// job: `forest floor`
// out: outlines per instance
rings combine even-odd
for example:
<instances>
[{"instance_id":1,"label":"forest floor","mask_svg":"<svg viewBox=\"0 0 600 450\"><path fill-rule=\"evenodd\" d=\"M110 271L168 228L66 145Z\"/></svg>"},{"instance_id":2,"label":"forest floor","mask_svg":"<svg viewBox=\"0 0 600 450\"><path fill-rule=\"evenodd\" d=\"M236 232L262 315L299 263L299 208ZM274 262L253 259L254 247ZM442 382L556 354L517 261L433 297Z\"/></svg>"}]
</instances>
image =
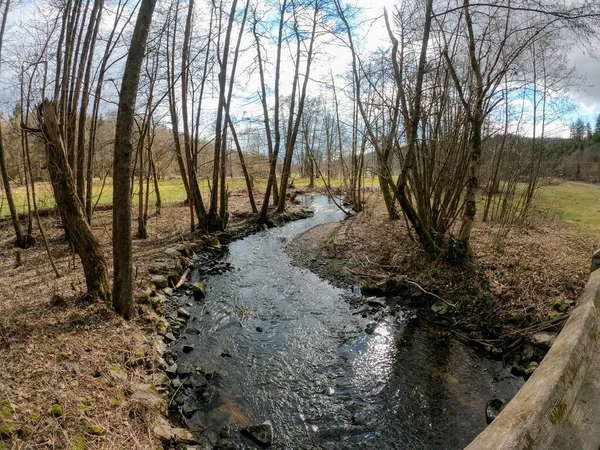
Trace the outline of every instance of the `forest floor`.
<instances>
[{"instance_id":1,"label":"forest floor","mask_svg":"<svg viewBox=\"0 0 600 450\"><path fill-rule=\"evenodd\" d=\"M107 303L83 304L77 301L85 291L85 282L80 262L64 239L64 233L57 215L42 218L52 255L62 276L55 277L42 242L28 249L15 251L12 225L7 220L0 229L0 448L23 449L42 448L83 450L100 449L145 449L162 448L150 430L155 410L148 407L146 398L137 398L131 394L154 383L161 375L155 367L158 354L153 348L145 316L124 322ZM189 237L189 208L180 203L163 205L163 214L150 216L148 226L149 239L143 240L135 239L133 248L136 295L148 286L148 268L165 256L163 251ZM112 211L99 209L94 216L93 228L112 274ZM239 225L248 209L247 196L243 191L232 191L229 200L230 226ZM136 221L132 226L132 235L138 230ZM39 238L34 222L35 235Z\"/></svg>"},{"instance_id":2,"label":"forest floor","mask_svg":"<svg viewBox=\"0 0 600 450\"><path fill-rule=\"evenodd\" d=\"M80 263L65 240L59 217L50 216L42 218L52 254L63 277L55 278L42 243L16 253L13 247L13 232L9 221L0 225L0 417L0 448L22 449L41 448L70 449L151 449L160 447L151 431L156 412L133 393L157 381L161 372L156 368L158 353L153 347L144 316L125 322L105 303L82 304L77 301L86 289ZM561 324L578 298L586 279L591 253L599 245L598 230L549 218L534 220L503 238L493 226L478 222L473 241L474 264L466 271L439 261L427 261L416 243L411 240L403 221L389 222L377 191L368 194L366 212L343 222L322 226L301 236L291 248L297 261L339 285L355 285L404 295L413 303L430 306L438 297L454 305L440 320L448 322L451 329L477 342L497 342L500 337L520 337L524 332ZM164 206L164 214L150 216L147 240L134 240L134 267L137 295L147 287L150 267L164 256L164 250L189 237L189 208L182 204L172 203ZM111 242L112 216L110 210L97 210L92 227L100 241L108 265L112 265ZM231 226L240 226L248 212L247 195L241 190L233 190L230 198Z\"/></svg>"},{"instance_id":3,"label":"forest floor","mask_svg":"<svg viewBox=\"0 0 600 450\"><path fill-rule=\"evenodd\" d=\"M568 317L570 311L577 302L587 280L592 254L600 245L597 228L556 219L559 214L541 214L514 228L507 234L497 225L477 221L472 239L473 262L460 267L441 259L430 261L411 236L403 220L390 221L379 192L367 193L365 212L342 222L322 225L303 234L288 248L297 264L304 266L341 287L361 286L364 295L394 295L399 301L416 306L428 306L421 309L426 320L443 325L455 335L486 350L501 349L504 355L520 347L525 337L541 330L557 331ZM431 307L438 312L432 314Z\"/></svg>"}]
</instances>

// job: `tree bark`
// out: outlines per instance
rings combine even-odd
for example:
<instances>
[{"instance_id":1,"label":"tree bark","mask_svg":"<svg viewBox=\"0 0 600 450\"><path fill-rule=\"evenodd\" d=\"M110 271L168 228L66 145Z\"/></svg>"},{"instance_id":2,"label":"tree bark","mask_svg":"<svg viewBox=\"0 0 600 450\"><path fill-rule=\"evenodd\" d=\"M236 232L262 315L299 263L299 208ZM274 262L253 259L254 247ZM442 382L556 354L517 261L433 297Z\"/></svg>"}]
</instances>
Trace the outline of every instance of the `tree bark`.
<instances>
[{"instance_id":1,"label":"tree bark","mask_svg":"<svg viewBox=\"0 0 600 450\"><path fill-rule=\"evenodd\" d=\"M116 125L114 156L113 181L113 250L114 270L113 305L116 312L128 320L134 315L133 292L132 255L131 219L130 177L132 168L132 139L136 99L139 83L139 78L149 31L155 6L157 0L142 0L135 26L124 71L120 94Z\"/></svg>"},{"instance_id":2,"label":"tree bark","mask_svg":"<svg viewBox=\"0 0 600 450\"><path fill-rule=\"evenodd\" d=\"M240 161L240 163L243 173L247 188L250 203L253 213L257 214L258 212L253 193L252 181L248 172L241 146L239 142L238 137L233 124L230 117L228 117L229 125L236 148Z\"/></svg>"},{"instance_id":3,"label":"tree bark","mask_svg":"<svg viewBox=\"0 0 600 450\"><path fill-rule=\"evenodd\" d=\"M270 139L270 130L269 126L266 90L265 84L263 63L261 55L259 38L256 29L256 25L257 21L255 16L253 31L256 40L259 69L261 80L261 86L263 110L265 121L265 129L267 132L267 140L272 143L269 152L269 174L263 202L260 213L260 219L266 222L268 211L269 201L272 189L274 192L274 203L278 204L276 169L281 136L279 120L279 100L281 65L281 55L287 0L283 0L280 12L277 52L275 70L274 101L274 144Z\"/></svg>"},{"instance_id":4,"label":"tree bark","mask_svg":"<svg viewBox=\"0 0 600 450\"><path fill-rule=\"evenodd\" d=\"M476 211L476 194L479 184L481 158L483 150L482 142L482 132L484 117L483 103L484 101L484 94L483 79L479 62L476 53L476 42L474 34L472 21L469 9L469 0L464 0L464 6L465 20L467 27L469 42L469 54L470 66L474 76L474 85L475 103L473 110L470 114L471 134L471 148L469 174L466 195L466 201L463 219L458 237L458 241L468 256L471 252L470 241L471 232L475 221Z\"/></svg>"},{"instance_id":5,"label":"tree bark","mask_svg":"<svg viewBox=\"0 0 600 450\"><path fill-rule=\"evenodd\" d=\"M57 108L55 102L45 99L38 109L42 132L46 143L46 151L51 182L56 202L63 224L82 263L89 295L105 300L110 300L110 290L108 281L106 264L98 243L93 234L84 214L83 205L77 196L75 183L72 171L68 164L66 151L59 125Z\"/></svg>"},{"instance_id":6,"label":"tree bark","mask_svg":"<svg viewBox=\"0 0 600 450\"><path fill-rule=\"evenodd\" d=\"M219 95L217 109L214 145L213 175L212 179L213 183L210 199L210 207L208 213L209 231L217 231L224 230L227 219L225 215L226 203L224 179L224 157L226 141L223 137L224 130L226 130L227 126L223 119L225 111L226 97L226 85L228 61L230 48L230 42L237 3L237 0L233 0L231 6L228 22L225 34L225 40L223 46L222 57L219 62L220 69L218 76ZM219 198L221 207L219 209ZM222 184L219 180L223 180Z\"/></svg>"},{"instance_id":7,"label":"tree bark","mask_svg":"<svg viewBox=\"0 0 600 450\"><path fill-rule=\"evenodd\" d=\"M77 185L77 193L82 203L85 203L85 173L84 169L85 161L85 128L90 95L90 82L92 74L92 66L94 58L94 52L98 31L101 21L104 0L94 1L94 6L92 11L88 28L84 43L84 56L87 51L87 58L81 94L81 104L79 113L78 126L76 161L77 165L76 177ZM82 58L80 72L83 67L84 61Z\"/></svg>"},{"instance_id":8,"label":"tree bark","mask_svg":"<svg viewBox=\"0 0 600 450\"><path fill-rule=\"evenodd\" d=\"M11 220L15 231L16 241L16 245L21 248L27 248L27 241L24 235L19 221L14 202L6 165L5 158L2 132L0 123L0 175L1 175L8 205L10 210ZM10 4L10 0L6 0L0 32L0 65L1 63L1 59L3 40Z\"/></svg>"},{"instance_id":9,"label":"tree bark","mask_svg":"<svg viewBox=\"0 0 600 450\"><path fill-rule=\"evenodd\" d=\"M187 166L187 170L189 186L189 200L193 205L199 227L205 227L207 215L197 179L197 174L192 151L192 144L191 140L192 134L189 123L188 106L188 92L190 65L190 49L192 25L192 20L194 8L194 1L190 0L188 6L188 12L184 34L184 39L182 53L181 82L181 98L182 120L184 131L184 147ZM192 232L194 227L192 226Z\"/></svg>"}]
</instances>

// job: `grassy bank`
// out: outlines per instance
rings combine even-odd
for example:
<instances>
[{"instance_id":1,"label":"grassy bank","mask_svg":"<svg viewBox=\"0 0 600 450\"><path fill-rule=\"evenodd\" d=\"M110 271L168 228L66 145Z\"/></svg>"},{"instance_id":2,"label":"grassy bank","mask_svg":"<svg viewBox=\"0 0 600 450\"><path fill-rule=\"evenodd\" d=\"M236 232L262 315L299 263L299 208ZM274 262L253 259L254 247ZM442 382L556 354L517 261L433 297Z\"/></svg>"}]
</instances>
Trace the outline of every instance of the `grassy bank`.
<instances>
[{"instance_id":1,"label":"grassy bank","mask_svg":"<svg viewBox=\"0 0 600 450\"><path fill-rule=\"evenodd\" d=\"M57 279L53 274L43 245L38 245L19 251L20 261L18 265L13 249L13 231L8 222L0 226L0 375L0 450L44 448L82 450L133 449L138 450L163 449L151 430L159 416L157 406L153 406L153 385L163 380L153 332L158 316L144 314L125 322L112 311L111 305L103 302L82 303L77 300L85 290L85 280L81 264L66 241L57 216L41 217L52 254L62 278ZM148 226L149 239L133 241L135 287L137 296L148 286L148 267L165 260L164 250L187 238L188 208L180 203L165 204L163 216L151 215ZM108 265L112 266L112 211L97 211L92 226ZM245 193L233 192L230 198L231 227L240 226L237 214L249 211Z\"/></svg>"},{"instance_id":2,"label":"grassy bank","mask_svg":"<svg viewBox=\"0 0 600 450\"><path fill-rule=\"evenodd\" d=\"M12 246L13 231L7 222L0 229L0 358L0 410L10 422L10 437L0 434L0 448L144 449L161 448L151 432L155 413L132 395L160 375L144 315L125 323L105 304L79 304L76 299L86 289L80 263L65 240L57 217L43 217L52 254L63 277L55 280L42 245L21 251L21 265L17 265ZM389 222L379 192L368 192L365 213L322 230L321 237L309 234L298 244L302 254L315 264L314 271L346 285L396 286L414 303L430 306L437 298L423 292L421 287L455 306L442 318L467 339L499 345L498 336L567 317L586 279L590 253L600 244L597 232L600 221L600 188L584 184L566 183L542 188L536 203L539 218L517 230L501 243L495 237L495 225L478 222L474 234L476 272L464 275L442 263L425 260L419 247L409 236L403 221ZM188 224L188 209L180 203L186 197L180 179L160 181L161 194L166 205L164 215L149 217L149 240L134 240L135 283L138 294L146 287L149 266L164 257L164 249L177 243ZM107 261L111 264L111 211L99 211L92 225ZM233 187L244 187L244 179L230 179L232 214L249 212L246 195ZM37 185L41 208L53 205L49 185ZM108 179L98 203L111 203L112 187ZM14 192L22 209L26 205L24 188ZM308 180L294 179L295 187L307 187ZM262 193L264 179L256 182L258 193ZM486 317L481 323L463 317ZM208 182L202 182L203 193L208 194ZM519 342L521 334L513 334L513 342ZM98 196L102 184L94 185ZM3 201L2 214L8 213Z\"/></svg>"},{"instance_id":3,"label":"grassy bank","mask_svg":"<svg viewBox=\"0 0 600 450\"><path fill-rule=\"evenodd\" d=\"M343 222L314 229L300 237L292 250L300 263L340 286L359 285L372 295L397 294L401 299L417 306L431 307L437 300L438 308L448 312L433 318L468 340L514 350L519 349L524 337L539 330L558 331L577 302L587 279L591 255L600 244L597 231L600 223L600 188L576 183L564 183L546 187L540 192L536 206L538 214L533 214L527 222L515 225L507 235L506 229L494 223L477 221L472 235L473 263L463 267L442 259L433 261L427 258L403 221L390 221L380 195L376 191L368 195L364 213Z\"/></svg>"}]
</instances>

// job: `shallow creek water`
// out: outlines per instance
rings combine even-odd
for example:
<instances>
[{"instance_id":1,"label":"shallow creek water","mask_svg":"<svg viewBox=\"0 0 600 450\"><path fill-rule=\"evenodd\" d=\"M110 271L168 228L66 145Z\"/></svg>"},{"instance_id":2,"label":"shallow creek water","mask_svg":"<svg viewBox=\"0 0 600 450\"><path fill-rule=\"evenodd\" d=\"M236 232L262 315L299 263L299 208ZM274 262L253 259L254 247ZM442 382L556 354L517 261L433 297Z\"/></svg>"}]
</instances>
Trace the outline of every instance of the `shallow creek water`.
<instances>
[{"instance_id":1,"label":"shallow creek water","mask_svg":"<svg viewBox=\"0 0 600 450\"><path fill-rule=\"evenodd\" d=\"M261 232L230 244L225 259L233 269L222 274L202 277L196 271L192 281L203 281L207 287L207 298L199 303L187 298L192 317L173 350L178 351L184 343L193 344L194 350L188 354L179 353L179 362L187 361L205 371L218 373L209 382L215 389L208 402L190 398L185 401L196 403L198 410L185 422L214 436L225 423L238 428L269 420L274 426L274 449L463 449L485 426L485 404L491 397L512 397L522 383L510 375L500 362L483 359L459 342L436 339L435 331L418 325L414 311L401 309L378 315L376 326L373 317L364 317L347 301L353 294L350 289L338 289L309 271L292 265L284 249L293 238L316 225L342 220L345 216L324 196L309 196L303 200L316 211L313 217ZM232 439L253 445L232 431Z\"/></svg>"}]
</instances>

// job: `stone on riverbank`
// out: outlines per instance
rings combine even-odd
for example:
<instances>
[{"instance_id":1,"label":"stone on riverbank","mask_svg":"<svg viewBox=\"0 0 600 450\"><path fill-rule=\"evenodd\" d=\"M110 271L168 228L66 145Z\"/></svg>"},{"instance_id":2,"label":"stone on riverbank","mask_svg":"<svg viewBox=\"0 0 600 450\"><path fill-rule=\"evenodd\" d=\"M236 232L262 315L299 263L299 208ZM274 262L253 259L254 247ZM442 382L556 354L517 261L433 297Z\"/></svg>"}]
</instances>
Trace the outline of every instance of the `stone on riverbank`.
<instances>
[{"instance_id":1,"label":"stone on riverbank","mask_svg":"<svg viewBox=\"0 0 600 450\"><path fill-rule=\"evenodd\" d=\"M168 286L168 279L166 276L162 275L155 275L151 277L150 282L153 285L157 288L164 288Z\"/></svg>"},{"instance_id":2,"label":"stone on riverbank","mask_svg":"<svg viewBox=\"0 0 600 450\"><path fill-rule=\"evenodd\" d=\"M549 332L542 331L533 334L530 338L531 342L534 346L538 347L544 350L549 350L551 346L556 338L557 334Z\"/></svg>"},{"instance_id":3,"label":"stone on riverbank","mask_svg":"<svg viewBox=\"0 0 600 450\"><path fill-rule=\"evenodd\" d=\"M159 415L156 419L152 428L154 435L163 442L167 443L173 440L188 444L193 444L199 442L194 437L190 431L182 428L172 428L167 419Z\"/></svg>"},{"instance_id":4,"label":"stone on riverbank","mask_svg":"<svg viewBox=\"0 0 600 450\"><path fill-rule=\"evenodd\" d=\"M164 251L165 255L166 255L173 258L178 258L180 254L179 250L176 248L168 248Z\"/></svg>"},{"instance_id":5,"label":"stone on riverbank","mask_svg":"<svg viewBox=\"0 0 600 450\"><path fill-rule=\"evenodd\" d=\"M190 317L190 312L185 309L181 307L179 309L178 307L177 313L178 317L186 319Z\"/></svg>"},{"instance_id":6,"label":"stone on riverbank","mask_svg":"<svg viewBox=\"0 0 600 450\"><path fill-rule=\"evenodd\" d=\"M265 421L265 422L259 425L250 426L242 430L242 434L243 433L251 438L256 442L260 444L268 447L272 445L273 441L273 429L272 425L269 421Z\"/></svg>"},{"instance_id":7,"label":"stone on riverbank","mask_svg":"<svg viewBox=\"0 0 600 450\"><path fill-rule=\"evenodd\" d=\"M192 289L193 295L195 300L201 300L205 298L206 294L206 289L204 285L204 284L197 282L199 283L195 283L192 285Z\"/></svg>"},{"instance_id":8,"label":"stone on riverbank","mask_svg":"<svg viewBox=\"0 0 600 450\"><path fill-rule=\"evenodd\" d=\"M173 379L177 377L177 375L178 367L176 363L174 363L168 367L167 368L165 371L165 374L171 379Z\"/></svg>"},{"instance_id":9,"label":"stone on riverbank","mask_svg":"<svg viewBox=\"0 0 600 450\"><path fill-rule=\"evenodd\" d=\"M176 371L180 378L186 378L196 371L193 365L187 362L183 362L177 367Z\"/></svg>"},{"instance_id":10,"label":"stone on riverbank","mask_svg":"<svg viewBox=\"0 0 600 450\"><path fill-rule=\"evenodd\" d=\"M431 307L431 311L436 314L441 315L443 315L447 314L449 307L446 303L438 299L434 303Z\"/></svg>"},{"instance_id":11,"label":"stone on riverbank","mask_svg":"<svg viewBox=\"0 0 600 450\"><path fill-rule=\"evenodd\" d=\"M496 398L487 402L486 407L486 420L489 425L500 413L504 409L511 399L505 398Z\"/></svg>"},{"instance_id":12,"label":"stone on riverbank","mask_svg":"<svg viewBox=\"0 0 600 450\"><path fill-rule=\"evenodd\" d=\"M134 387L134 391L130 398L131 400L144 405L152 409L163 412L167 412L167 403L163 396L158 393L156 389L149 384L139 384Z\"/></svg>"}]
</instances>

